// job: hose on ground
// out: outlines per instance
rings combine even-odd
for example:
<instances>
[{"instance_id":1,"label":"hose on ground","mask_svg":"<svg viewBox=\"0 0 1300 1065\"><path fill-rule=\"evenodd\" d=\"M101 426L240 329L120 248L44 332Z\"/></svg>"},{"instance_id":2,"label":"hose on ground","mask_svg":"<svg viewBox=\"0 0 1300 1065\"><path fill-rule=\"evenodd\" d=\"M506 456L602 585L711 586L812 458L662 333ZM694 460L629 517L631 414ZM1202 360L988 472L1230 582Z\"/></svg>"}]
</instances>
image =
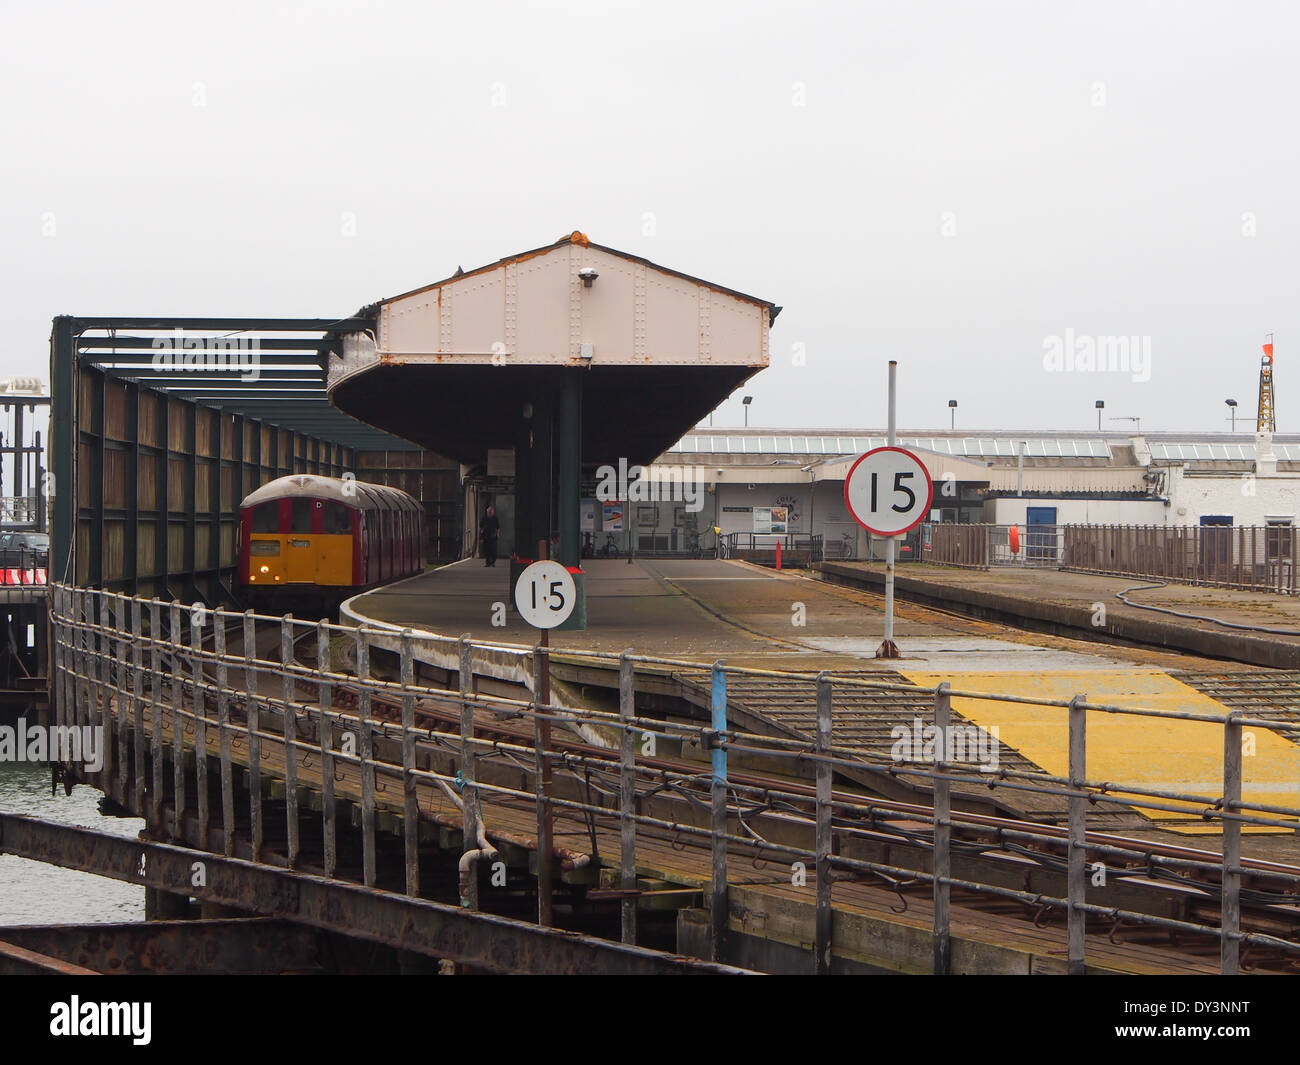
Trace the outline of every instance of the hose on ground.
<instances>
[{"instance_id":1,"label":"hose on ground","mask_svg":"<svg viewBox=\"0 0 1300 1065\"><path fill-rule=\"evenodd\" d=\"M1255 626L1228 621L1208 616L1183 612L1168 608L1134 602L1126 597L1135 591L1150 590L1167 587L1168 581L1133 586L1116 593L1115 597L1126 605L1139 609L1157 612L1189 620L1203 621L1240 631L1255 632L1273 635L1300 636L1300 630Z\"/></svg>"}]
</instances>

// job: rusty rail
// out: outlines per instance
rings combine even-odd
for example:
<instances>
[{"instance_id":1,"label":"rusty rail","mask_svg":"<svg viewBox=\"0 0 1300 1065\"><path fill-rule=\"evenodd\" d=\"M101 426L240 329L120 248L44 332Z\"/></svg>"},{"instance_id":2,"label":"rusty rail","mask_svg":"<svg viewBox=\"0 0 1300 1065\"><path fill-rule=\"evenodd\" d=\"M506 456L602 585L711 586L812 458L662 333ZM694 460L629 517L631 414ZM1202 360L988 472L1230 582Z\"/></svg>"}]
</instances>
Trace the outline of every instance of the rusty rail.
<instances>
[{"instance_id":1,"label":"rusty rail","mask_svg":"<svg viewBox=\"0 0 1300 1065\"><path fill-rule=\"evenodd\" d=\"M222 783L220 809L209 811L201 788L198 813L203 840L228 856L238 822L228 792L235 747L253 775L270 771L257 754L273 744L284 753L289 862L298 854L298 766L317 758L334 770L325 786L324 853L333 854L335 776L342 767L358 772L367 885L373 882L376 814L385 793L407 814L418 789L437 789L460 807L455 821L478 827L463 838L468 863L488 854L477 829L493 837L489 801L531 805L538 794L535 766L552 762L557 785L546 800L555 812L614 827L624 889L634 872L638 834L667 835L714 851L713 907L726 907L726 849L786 857L818 868L819 948L826 959L833 870L936 885L935 957L937 966L949 965L947 902L952 888L1036 908L1068 910L1072 927L1099 917L1220 940L1224 972L1237 972L1241 945L1300 955L1300 945L1277 935L1241 929L1240 833L1243 823L1300 831L1300 809L1240 801L1241 759L1226 758L1221 794L1203 795L1084 777L1086 714L1189 719L1221 724L1229 746L1244 724L1284 731L1285 725L1246 717L1124 707L947 690L935 693L934 726L945 726L951 697L1054 706L1069 718L1072 752L1070 777L1002 767L993 773L953 749L888 759L835 745L826 723L810 743L747 732L726 724L726 677L740 675L806 682L816 688L819 706L829 707L839 687L926 692L906 684L715 665L713 727L648 718L635 712L635 670L651 662L699 671L699 663L631 654L581 653L619 670L623 697L613 713L479 691L476 678L514 679L526 687L549 651L403 630L335 625L142 600L96 590L54 586L55 726L103 729L105 759L91 772L70 757L56 758L153 822L154 830L178 839L184 789L165 810L161 766L168 724L176 751L202 750L195 772L215 758ZM937 808L930 842L935 864L918 869L842 855L839 842L864 833L865 798L828 792L826 770L869 767L937 786L944 797L955 783L1040 791L1073 801L1069 834L1028 825L1015 830L1025 844L1049 852L1063 848L1070 868L1117 849L1100 846L1086 834L1086 810L1097 805L1181 812L1222 826L1227 860L1195 862L1206 890L1221 899L1221 927L1098 905L1074 875L1066 898L949 876L955 814ZM559 730L617 737L604 753L571 754L560 731L542 759L533 743L486 736L481 715L516 723L547 722ZM812 792L755 785L726 771L727 751L785 760L793 772L823 768ZM670 786L713 802L712 825L683 824L648 812L644 801ZM666 771L643 747L656 741L689 741L716 754L712 775L700 767ZM1300 868L1280 867L1276 874L1278 904L1300 902ZM414 663L433 663L461 677L455 690L422 682ZM418 832L404 832L408 895L418 892ZM488 780L482 767L505 761L523 774L519 786ZM250 824L263 824L262 788L250 788ZM415 718L432 707L455 724L421 727ZM1070 969L1082 971L1083 937L1070 936ZM148 804L143 793L145 752L155 761ZM391 654L401 669L377 670L372 651ZM543 858L574 866L590 856L558 853ZM316 644L314 664L298 662L299 645ZM435 769L434 754L461 768ZM465 908L477 902L463 886Z\"/></svg>"}]
</instances>

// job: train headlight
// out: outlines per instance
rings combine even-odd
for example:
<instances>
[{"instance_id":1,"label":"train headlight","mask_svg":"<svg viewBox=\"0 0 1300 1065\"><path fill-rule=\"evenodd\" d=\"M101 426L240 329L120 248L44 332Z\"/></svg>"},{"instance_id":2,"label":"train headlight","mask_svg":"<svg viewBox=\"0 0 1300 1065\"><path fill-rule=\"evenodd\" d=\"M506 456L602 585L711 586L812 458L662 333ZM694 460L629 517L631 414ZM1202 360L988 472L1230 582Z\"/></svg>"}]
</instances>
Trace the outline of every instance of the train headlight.
<instances>
[{"instance_id":1,"label":"train headlight","mask_svg":"<svg viewBox=\"0 0 1300 1065\"><path fill-rule=\"evenodd\" d=\"M260 568L260 572L264 574L269 573L269 565L262 565Z\"/></svg>"}]
</instances>

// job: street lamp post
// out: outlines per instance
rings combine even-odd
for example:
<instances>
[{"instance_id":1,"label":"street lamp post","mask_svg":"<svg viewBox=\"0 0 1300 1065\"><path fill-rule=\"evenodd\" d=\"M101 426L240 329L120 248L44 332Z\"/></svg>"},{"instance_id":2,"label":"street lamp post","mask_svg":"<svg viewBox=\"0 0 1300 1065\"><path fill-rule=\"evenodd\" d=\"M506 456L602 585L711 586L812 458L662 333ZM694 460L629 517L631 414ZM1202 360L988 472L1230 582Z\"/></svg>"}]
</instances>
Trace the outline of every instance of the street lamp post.
<instances>
[{"instance_id":1,"label":"street lamp post","mask_svg":"<svg viewBox=\"0 0 1300 1065\"><path fill-rule=\"evenodd\" d=\"M1235 416L1237 405L1237 400L1229 398L1224 401L1229 408L1231 413L1231 419L1232 431L1235 432Z\"/></svg>"},{"instance_id":2,"label":"street lamp post","mask_svg":"<svg viewBox=\"0 0 1300 1065\"><path fill-rule=\"evenodd\" d=\"M1097 411L1099 433L1102 429L1102 411L1105 406L1104 400L1099 399L1095 401L1095 407Z\"/></svg>"},{"instance_id":3,"label":"street lamp post","mask_svg":"<svg viewBox=\"0 0 1300 1065\"><path fill-rule=\"evenodd\" d=\"M955 429L955 413L958 406L958 401L954 399L950 399L948 402L948 406L950 410L950 429Z\"/></svg>"},{"instance_id":4,"label":"street lamp post","mask_svg":"<svg viewBox=\"0 0 1300 1065\"><path fill-rule=\"evenodd\" d=\"M744 408L744 424L746 428L748 425L748 417L750 405L752 402L753 397L749 395L742 397L742 404Z\"/></svg>"}]
</instances>

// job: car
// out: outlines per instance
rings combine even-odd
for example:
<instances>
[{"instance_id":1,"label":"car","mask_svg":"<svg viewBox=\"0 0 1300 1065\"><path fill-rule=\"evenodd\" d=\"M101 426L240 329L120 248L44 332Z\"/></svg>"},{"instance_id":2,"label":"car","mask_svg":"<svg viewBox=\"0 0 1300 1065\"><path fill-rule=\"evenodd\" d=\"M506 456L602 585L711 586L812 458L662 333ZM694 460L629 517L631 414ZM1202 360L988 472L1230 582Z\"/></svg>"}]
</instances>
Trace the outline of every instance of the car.
<instances>
[{"instance_id":1,"label":"car","mask_svg":"<svg viewBox=\"0 0 1300 1065\"><path fill-rule=\"evenodd\" d=\"M16 568L20 569L47 568L49 553L49 539L47 534L28 531L12 531L0 533L0 568Z\"/></svg>"}]
</instances>

